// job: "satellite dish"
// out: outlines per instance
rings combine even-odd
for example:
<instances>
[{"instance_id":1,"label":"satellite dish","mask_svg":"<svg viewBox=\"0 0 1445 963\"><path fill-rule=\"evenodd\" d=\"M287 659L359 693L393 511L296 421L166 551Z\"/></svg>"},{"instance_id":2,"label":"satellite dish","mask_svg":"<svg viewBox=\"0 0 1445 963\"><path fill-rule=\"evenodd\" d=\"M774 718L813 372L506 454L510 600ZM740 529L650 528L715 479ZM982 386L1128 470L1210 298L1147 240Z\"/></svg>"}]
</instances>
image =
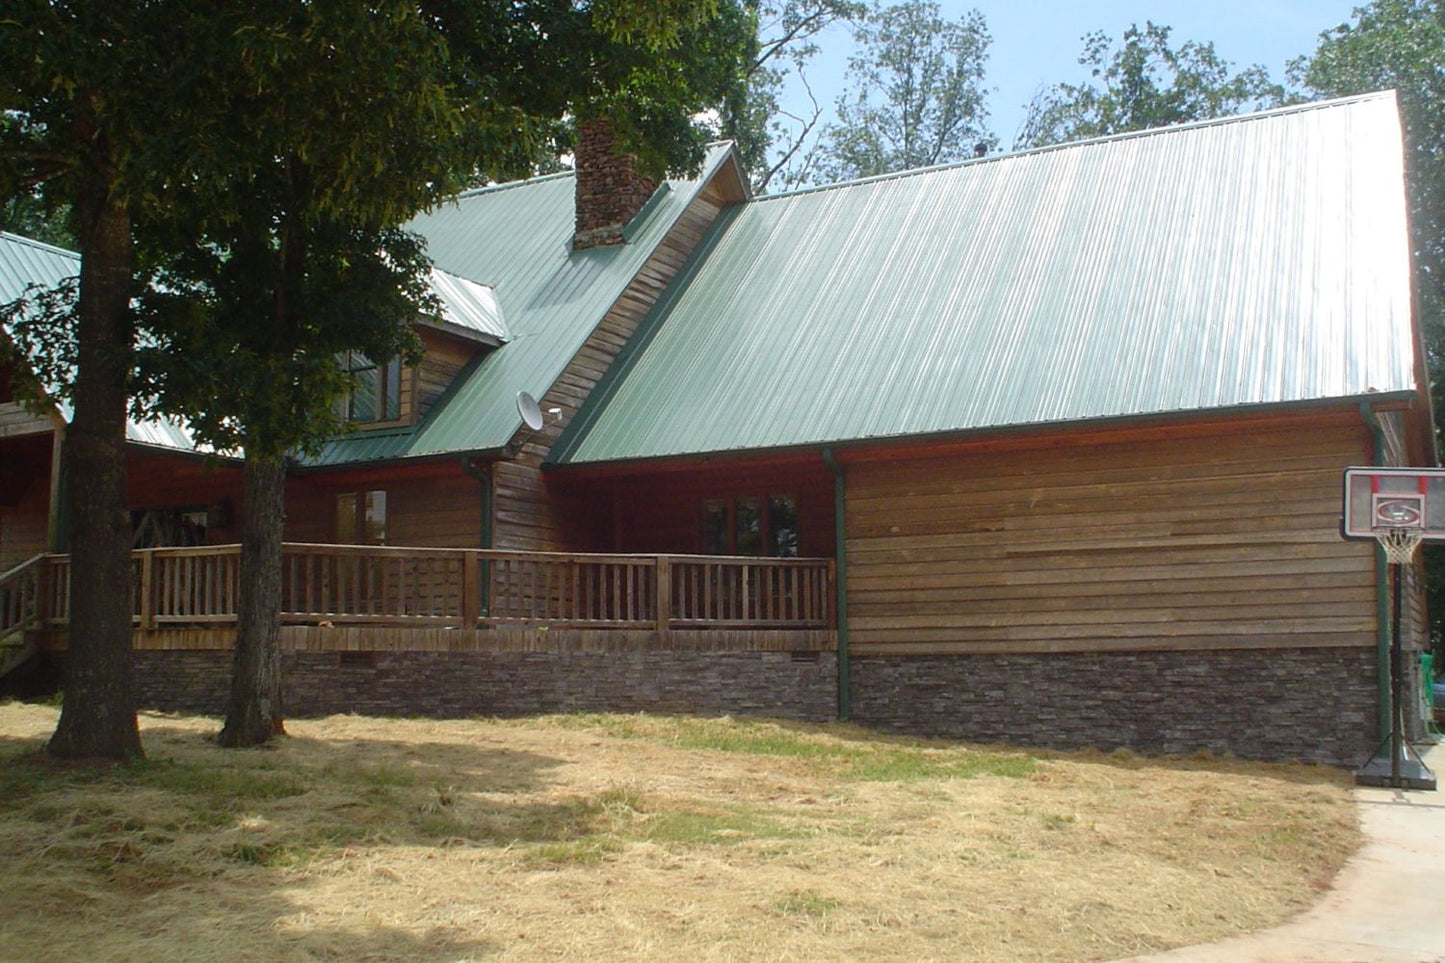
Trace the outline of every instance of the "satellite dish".
<instances>
[{"instance_id":1,"label":"satellite dish","mask_svg":"<svg viewBox=\"0 0 1445 963\"><path fill-rule=\"evenodd\" d=\"M544 425L543 414L536 399L526 391L518 391L516 397L516 404L520 415L525 425L532 431L539 431Z\"/></svg>"}]
</instances>

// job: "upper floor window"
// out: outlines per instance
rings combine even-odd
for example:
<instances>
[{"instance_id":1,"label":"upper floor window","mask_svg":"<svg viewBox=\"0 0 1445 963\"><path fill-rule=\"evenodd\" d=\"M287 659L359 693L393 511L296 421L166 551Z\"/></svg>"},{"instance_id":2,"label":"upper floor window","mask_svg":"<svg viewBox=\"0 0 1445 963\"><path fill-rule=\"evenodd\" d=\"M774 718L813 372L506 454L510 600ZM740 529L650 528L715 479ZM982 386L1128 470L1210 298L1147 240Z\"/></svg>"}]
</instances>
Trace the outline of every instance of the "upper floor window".
<instances>
[{"instance_id":1,"label":"upper floor window","mask_svg":"<svg viewBox=\"0 0 1445 963\"><path fill-rule=\"evenodd\" d=\"M703 501L702 550L704 554L749 556L798 557L798 519L797 498L791 495L770 495L765 496L741 496L728 499L714 499Z\"/></svg>"},{"instance_id":2,"label":"upper floor window","mask_svg":"<svg viewBox=\"0 0 1445 963\"><path fill-rule=\"evenodd\" d=\"M352 385L342 402L340 412L346 419L361 424L398 420L401 414L400 392L401 372L400 358L394 358L383 364L377 364L361 353L352 351L342 355L343 367L352 377Z\"/></svg>"}]
</instances>

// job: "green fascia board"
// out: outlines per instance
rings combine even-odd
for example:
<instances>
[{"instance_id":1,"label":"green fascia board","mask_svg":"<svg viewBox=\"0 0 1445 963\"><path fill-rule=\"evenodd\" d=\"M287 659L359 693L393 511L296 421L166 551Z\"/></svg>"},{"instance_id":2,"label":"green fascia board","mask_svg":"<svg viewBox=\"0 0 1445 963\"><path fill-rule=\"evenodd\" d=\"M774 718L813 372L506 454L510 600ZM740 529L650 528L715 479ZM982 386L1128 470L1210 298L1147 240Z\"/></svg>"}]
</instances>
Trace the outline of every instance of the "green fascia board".
<instances>
[{"instance_id":1,"label":"green fascia board","mask_svg":"<svg viewBox=\"0 0 1445 963\"><path fill-rule=\"evenodd\" d=\"M1033 435L1054 435L1067 432L1093 432L1190 423L1209 420L1356 411L1362 402L1374 406L1411 404L1420 397L1415 390L1336 398L1332 397L1289 402L1239 405L1218 408L1181 410L1047 422L1035 422L824 442L810 442L764 448L702 451L683 454L620 458L606 461L557 460L547 466L561 472L624 467L645 470L649 465L695 463L719 464L767 458L797 459L801 455L820 457L825 449L839 455L903 444L914 446L957 444Z\"/></svg>"},{"instance_id":2,"label":"green fascia board","mask_svg":"<svg viewBox=\"0 0 1445 963\"><path fill-rule=\"evenodd\" d=\"M560 463L600 463L940 435L1039 424L1067 424L1417 392L1402 142L1396 97L1387 92L1091 141L751 200L733 210L679 286L644 323L624 371L557 454Z\"/></svg>"}]
</instances>

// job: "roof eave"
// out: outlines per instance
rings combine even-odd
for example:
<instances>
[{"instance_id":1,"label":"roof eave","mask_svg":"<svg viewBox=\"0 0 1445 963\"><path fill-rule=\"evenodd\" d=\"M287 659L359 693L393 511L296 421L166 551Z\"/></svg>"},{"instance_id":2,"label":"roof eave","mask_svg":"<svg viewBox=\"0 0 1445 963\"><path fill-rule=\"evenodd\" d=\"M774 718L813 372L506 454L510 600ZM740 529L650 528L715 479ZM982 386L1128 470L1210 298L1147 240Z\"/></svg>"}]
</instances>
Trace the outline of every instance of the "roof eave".
<instances>
[{"instance_id":1,"label":"roof eave","mask_svg":"<svg viewBox=\"0 0 1445 963\"><path fill-rule=\"evenodd\" d=\"M571 461L571 451L564 455L565 460L544 463L545 470L582 473L590 469L609 472L630 466L647 466L661 463L708 462L723 459L779 458L827 448L842 453L902 445L925 445L1073 431L1097 431L1245 417L1265 418L1294 412L1309 413L1333 410L1356 410L1363 401L1377 410L1398 410L1410 408L1419 395L1414 388L1384 392L1374 391L1354 395L1192 409L965 428L874 437L815 440L793 444L744 449L727 449L581 461Z\"/></svg>"}]
</instances>

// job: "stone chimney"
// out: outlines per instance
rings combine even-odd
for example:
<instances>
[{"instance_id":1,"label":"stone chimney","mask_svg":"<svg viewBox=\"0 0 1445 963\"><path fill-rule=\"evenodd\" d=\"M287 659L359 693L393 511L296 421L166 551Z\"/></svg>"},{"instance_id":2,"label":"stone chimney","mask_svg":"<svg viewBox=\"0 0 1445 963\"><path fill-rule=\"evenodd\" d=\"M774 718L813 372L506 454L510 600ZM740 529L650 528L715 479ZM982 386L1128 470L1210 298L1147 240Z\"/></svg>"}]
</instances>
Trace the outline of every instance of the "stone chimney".
<instances>
[{"instance_id":1,"label":"stone chimney","mask_svg":"<svg viewBox=\"0 0 1445 963\"><path fill-rule=\"evenodd\" d=\"M574 160L576 177L574 249L620 244L624 241L622 231L652 195L658 185L637 175L633 157L615 152L612 124L605 119L588 121L579 128Z\"/></svg>"}]
</instances>

